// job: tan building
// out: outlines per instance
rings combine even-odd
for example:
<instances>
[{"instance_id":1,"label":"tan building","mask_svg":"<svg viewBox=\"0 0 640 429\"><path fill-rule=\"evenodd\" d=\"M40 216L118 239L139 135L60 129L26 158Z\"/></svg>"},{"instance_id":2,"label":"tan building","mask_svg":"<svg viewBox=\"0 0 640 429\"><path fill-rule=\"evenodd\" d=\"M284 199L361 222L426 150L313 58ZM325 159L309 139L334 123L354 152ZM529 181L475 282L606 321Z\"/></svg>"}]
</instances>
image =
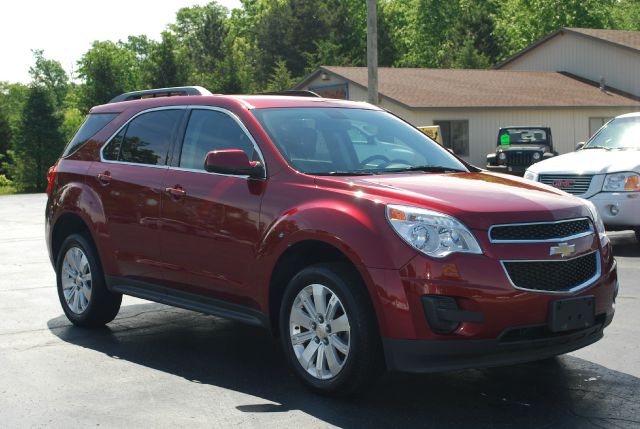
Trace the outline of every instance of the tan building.
<instances>
[{"instance_id":1,"label":"tan building","mask_svg":"<svg viewBox=\"0 0 640 429\"><path fill-rule=\"evenodd\" d=\"M621 114L640 110L639 80L640 76L640 50L632 47L615 47L612 41L585 34L589 31L604 32L614 39L609 33L626 33L615 38L633 46L636 36L640 45L640 32L613 32L601 30L562 29L515 55L492 70L379 68L379 84L380 106L400 116L417 126L441 125L445 145L473 164L484 167L486 155L495 150L498 128L508 126L546 126L551 127L555 149L561 153L573 151L577 142L584 141L608 119ZM367 68L339 67L322 66L296 85L295 89L308 89L327 97L367 101ZM570 61L566 57L584 43L592 44ZM604 88L599 87L601 75L605 82ZM614 87L614 83L622 86L624 90ZM620 72L619 67L629 69Z\"/></svg>"},{"instance_id":2,"label":"tan building","mask_svg":"<svg viewBox=\"0 0 640 429\"><path fill-rule=\"evenodd\" d=\"M640 97L640 31L628 31L570 28L562 28L557 31L517 53L495 67L494 69L528 71L565 71L582 77L628 93Z\"/></svg>"}]
</instances>

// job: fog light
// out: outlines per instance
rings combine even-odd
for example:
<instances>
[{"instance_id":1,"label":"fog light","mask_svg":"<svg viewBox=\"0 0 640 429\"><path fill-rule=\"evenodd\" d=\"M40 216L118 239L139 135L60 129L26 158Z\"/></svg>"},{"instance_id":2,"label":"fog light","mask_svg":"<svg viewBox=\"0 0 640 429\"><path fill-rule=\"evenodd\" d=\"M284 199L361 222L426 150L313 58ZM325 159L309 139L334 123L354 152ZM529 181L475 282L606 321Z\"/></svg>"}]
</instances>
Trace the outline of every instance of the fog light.
<instances>
[{"instance_id":1,"label":"fog light","mask_svg":"<svg viewBox=\"0 0 640 429\"><path fill-rule=\"evenodd\" d=\"M611 215L615 216L619 213L619 209L618 206L614 205L610 205L609 208L609 212L610 210Z\"/></svg>"}]
</instances>

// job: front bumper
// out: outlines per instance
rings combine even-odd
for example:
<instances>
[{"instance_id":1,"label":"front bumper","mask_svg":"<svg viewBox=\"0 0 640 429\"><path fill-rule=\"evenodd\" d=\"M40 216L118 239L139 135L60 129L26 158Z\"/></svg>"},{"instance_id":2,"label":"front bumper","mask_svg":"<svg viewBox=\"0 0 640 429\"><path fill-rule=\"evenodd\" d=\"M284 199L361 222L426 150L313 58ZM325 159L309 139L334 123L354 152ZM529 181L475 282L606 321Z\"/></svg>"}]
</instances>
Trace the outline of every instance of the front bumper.
<instances>
[{"instance_id":1,"label":"front bumper","mask_svg":"<svg viewBox=\"0 0 640 429\"><path fill-rule=\"evenodd\" d=\"M412 340L382 339L387 367L390 371L415 372L434 372L463 369L508 365L544 359L573 351L594 343L603 337L603 330L613 319L613 312L607 315L600 315L595 325L588 328L558 335L550 335L527 339L527 334L544 332L545 325L538 325L508 329L498 339L480 340Z\"/></svg>"},{"instance_id":2,"label":"front bumper","mask_svg":"<svg viewBox=\"0 0 640 429\"><path fill-rule=\"evenodd\" d=\"M610 229L631 229L640 226L640 193L636 192L601 192L587 199L595 205L605 224Z\"/></svg>"},{"instance_id":3,"label":"front bumper","mask_svg":"<svg viewBox=\"0 0 640 429\"><path fill-rule=\"evenodd\" d=\"M515 289L507 280L497 261L482 255L452 256L447 261L435 262L418 256L398 273L386 270L373 270L378 296L378 315L387 366L390 370L412 372L426 372L505 365L542 359L576 350L598 341L603 335L603 330L613 319L618 282L616 264L610 253L610 245L601 247L603 258L602 273L598 280L581 290L571 293L532 292ZM590 327L573 331L553 332L548 328L551 303L557 299L594 296L596 322ZM433 329L439 326L429 319L429 310L423 307L426 297L439 297L454 298L458 307L439 306L444 320L460 320L459 324L452 331ZM531 252L534 244L521 251Z\"/></svg>"}]
</instances>

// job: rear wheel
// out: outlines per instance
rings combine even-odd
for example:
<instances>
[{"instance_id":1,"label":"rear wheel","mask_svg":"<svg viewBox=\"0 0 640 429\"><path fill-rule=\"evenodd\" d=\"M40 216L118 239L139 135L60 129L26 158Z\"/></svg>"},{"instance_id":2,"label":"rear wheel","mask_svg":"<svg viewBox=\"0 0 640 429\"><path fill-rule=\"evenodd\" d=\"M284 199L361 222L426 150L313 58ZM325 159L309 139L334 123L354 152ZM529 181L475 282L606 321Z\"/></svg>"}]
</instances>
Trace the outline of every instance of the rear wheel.
<instances>
[{"instance_id":1,"label":"rear wheel","mask_svg":"<svg viewBox=\"0 0 640 429\"><path fill-rule=\"evenodd\" d=\"M119 311L122 295L108 291L105 284L103 272L92 245L85 237L79 234L73 234L66 238L62 244L56 263L56 271L58 294L63 310L70 321L79 326L101 326L113 320Z\"/></svg>"},{"instance_id":2,"label":"rear wheel","mask_svg":"<svg viewBox=\"0 0 640 429\"><path fill-rule=\"evenodd\" d=\"M291 280L284 295L280 317L280 331L283 349L293 370L307 386L320 393L347 394L356 392L376 380L382 367L382 357L376 321L369 299L358 275L349 267L342 264L320 264L305 268Z\"/></svg>"}]
</instances>

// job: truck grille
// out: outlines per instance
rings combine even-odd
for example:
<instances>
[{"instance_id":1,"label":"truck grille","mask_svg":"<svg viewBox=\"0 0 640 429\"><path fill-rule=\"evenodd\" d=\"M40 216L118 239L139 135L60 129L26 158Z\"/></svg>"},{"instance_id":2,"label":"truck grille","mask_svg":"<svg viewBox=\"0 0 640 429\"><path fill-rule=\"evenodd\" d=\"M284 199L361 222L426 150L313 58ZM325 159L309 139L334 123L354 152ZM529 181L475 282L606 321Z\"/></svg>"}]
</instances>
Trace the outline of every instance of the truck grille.
<instances>
[{"instance_id":1,"label":"truck grille","mask_svg":"<svg viewBox=\"0 0 640 429\"><path fill-rule=\"evenodd\" d=\"M530 166L533 162L533 151L506 151L506 166Z\"/></svg>"},{"instance_id":2,"label":"truck grille","mask_svg":"<svg viewBox=\"0 0 640 429\"><path fill-rule=\"evenodd\" d=\"M539 181L547 185L549 185L564 191L576 195L581 195L587 192L590 186L593 175L539 175Z\"/></svg>"},{"instance_id":3,"label":"truck grille","mask_svg":"<svg viewBox=\"0 0 640 429\"><path fill-rule=\"evenodd\" d=\"M593 231L589 220L585 218L554 222L497 225L490 228L489 234L491 242L499 242L503 241L507 242L514 241L522 242L531 241L553 241L575 236L579 234L591 232Z\"/></svg>"},{"instance_id":4,"label":"truck grille","mask_svg":"<svg viewBox=\"0 0 640 429\"><path fill-rule=\"evenodd\" d=\"M568 260L542 261L502 261L503 266L512 284L519 289L548 292L568 292L586 286L599 275L599 254L595 251L586 255Z\"/></svg>"}]
</instances>

